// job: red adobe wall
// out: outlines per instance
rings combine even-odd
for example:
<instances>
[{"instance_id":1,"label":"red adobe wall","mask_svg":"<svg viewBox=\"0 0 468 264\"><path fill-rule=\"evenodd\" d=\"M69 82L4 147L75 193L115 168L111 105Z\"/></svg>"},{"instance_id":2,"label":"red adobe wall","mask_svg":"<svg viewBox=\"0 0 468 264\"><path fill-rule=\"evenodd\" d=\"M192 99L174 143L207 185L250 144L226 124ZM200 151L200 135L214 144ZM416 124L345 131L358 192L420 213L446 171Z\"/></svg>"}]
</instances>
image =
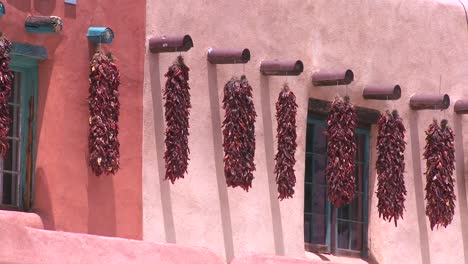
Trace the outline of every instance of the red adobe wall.
<instances>
[{"instance_id":1,"label":"red adobe wall","mask_svg":"<svg viewBox=\"0 0 468 264\"><path fill-rule=\"evenodd\" d=\"M143 56L144 56L145 0L118 0L78 1L77 6L65 5L63 0L8 0L3 2L6 6L6 15L0 18L0 29L13 41L41 45L47 48L50 58L39 65L38 146L36 169L36 194L35 199L36 211L43 219L45 228L68 231L140 239L142 235L142 209L141 156ZM121 105L120 125L121 161L121 170L113 177L108 176L98 178L92 175L87 166L88 106L87 102L88 90L88 70L89 50L86 34L88 26L107 26L113 28L115 35L114 43L107 45L117 58L121 73L120 99ZM56 35L41 35L25 33L24 22L28 14L41 15L55 15L63 18L64 26L63 32Z\"/></svg>"}]
</instances>

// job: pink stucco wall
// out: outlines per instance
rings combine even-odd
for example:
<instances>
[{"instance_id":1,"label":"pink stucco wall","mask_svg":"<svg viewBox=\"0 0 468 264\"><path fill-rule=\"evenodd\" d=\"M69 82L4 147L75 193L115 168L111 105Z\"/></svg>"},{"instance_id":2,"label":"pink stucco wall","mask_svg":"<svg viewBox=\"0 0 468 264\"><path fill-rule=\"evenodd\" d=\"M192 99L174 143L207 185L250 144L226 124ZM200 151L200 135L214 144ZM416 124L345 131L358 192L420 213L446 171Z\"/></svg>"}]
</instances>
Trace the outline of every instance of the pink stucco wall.
<instances>
[{"instance_id":1,"label":"pink stucco wall","mask_svg":"<svg viewBox=\"0 0 468 264\"><path fill-rule=\"evenodd\" d=\"M35 211L43 218L45 227L51 229L132 238L142 238L141 168L142 88L144 43L144 0L131 1L119 0L79 1L77 5L65 5L63 0L46 1L38 0L9 0L3 2L6 6L7 14L0 19L1 30L13 41L41 45L48 49L49 59L40 63L39 72L38 124L37 128L38 136L36 172L36 184ZM121 170L114 176L96 178L88 169L87 163L88 111L88 73L89 49L86 34L88 26L107 26L112 28L116 36L113 43L107 46L116 55L121 73L120 99L121 105L120 125L121 161ZM24 22L27 14L40 15L53 15L62 17L64 24L63 32L55 35L38 35L25 33Z\"/></svg>"},{"instance_id":2,"label":"pink stucco wall","mask_svg":"<svg viewBox=\"0 0 468 264\"><path fill-rule=\"evenodd\" d=\"M152 55L146 52L145 65L143 147L143 238L149 241L164 241L185 245L199 245L208 247L229 260L248 251L300 257L304 257L303 230L304 165L307 101L309 97L332 100L337 91L334 87L312 87L311 74L320 69L349 67L354 71L356 78L349 91L352 101L357 105L381 110L398 108L407 127L406 178L408 193L404 220L396 227L379 219L376 207L376 178L374 169L376 128L372 127L369 217L369 246L372 257L381 264L394 263L466 263L468 250L467 212L464 160L468 129L463 124L466 118L453 115L453 107L442 114L432 111L411 111L408 105L409 97L417 92L438 93L440 76L443 75L441 92L450 94L452 102L468 96L466 89L468 85L468 34L464 10L458 1L407 0L355 1L323 0L205 1L147 0L146 39L159 34L191 34L195 47L185 54L186 63L191 69L192 102L190 136L191 159L187 178L171 185L164 182L163 141L164 124L161 92L164 81L163 74L175 58L175 54ZM244 71L254 89L254 101L258 116L256 126L256 172L252 190L247 193L241 190L226 188L224 182L220 125L224 113L221 107L224 83L233 75L241 75ZM424 211L425 164L421 157L424 145L424 131L434 117L439 118L446 116L457 134L457 206L455 218L449 227L430 231ZM278 203L273 180L275 133L274 104L282 84L286 79L297 96L299 107L298 120L297 183L295 198ZM272 58L302 59L305 65L305 72L300 77L261 77L258 66L262 60ZM249 48L252 54L252 60L246 65L223 65L213 66L205 61L208 47ZM361 96L364 84L389 83L400 84L403 89L402 99L396 102L364 101Z\"/></svg>"},{"instance_id":3,"label":"pink stucco wall","mask_svg":"<svg viewBox=\"0 0 468 264\"><path fill-rule=\"evenodd\" d=\"M40 230L4 222L0 217L0 240L3 244L0 248L0 263L17 264L60 264L64 263L71 264L77 263L96 264L108 263L117 264L145 264L150 263L173 264L222 264L223 262L220 257L206 249L180 246L176 245L151 243L133 240L63 232Z\"/></svg>"}]
</instances>

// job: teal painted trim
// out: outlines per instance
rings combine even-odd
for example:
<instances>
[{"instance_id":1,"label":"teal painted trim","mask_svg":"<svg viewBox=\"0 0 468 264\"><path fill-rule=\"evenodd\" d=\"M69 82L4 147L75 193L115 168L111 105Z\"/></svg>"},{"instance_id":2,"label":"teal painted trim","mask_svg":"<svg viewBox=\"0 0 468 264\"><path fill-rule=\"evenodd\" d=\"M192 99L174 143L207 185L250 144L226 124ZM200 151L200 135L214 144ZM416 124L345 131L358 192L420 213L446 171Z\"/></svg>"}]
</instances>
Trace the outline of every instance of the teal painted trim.
<instances>
[{"instance_id":1,"label":"teal painted trim","mask_svg":"<svg viewBox=\"0 0 468 264\"><path fill-rule=\"evenodd\" d=\"M15 42L13 42L13 48L10 54L13 58L15 56L19 56L26 57L21 59L22 60L30 59L37 60L43 60L48 59L47 49L45 47L41 46L26 44Z\"/></svg>"},{"instance_id":2,"label":"teal painted trim","mask_svg":"<svg viewBox=\"0 0 468 264\"><path fill-rule=\"evenodd\" d=\"M368 217L369 219L368 212L368 208L369 202L368 204L369 188L369 172L370 166L369 168L370 152L370 130L366 130L361 134L365 135L365 147L364 158L366 166L364 170L364 174L363 181L364 185L363 196L363 200L364 204L363 209L363 244L362 257L367 260L368 256Z\"/></svg>"},{"instance_id":3,"label":"teal painted trim","mask_svg":"<svg viewBox=\"0 0 468 264\"><path fill-rule=\"evenodd\" d=\"M32 189L30 199L31 209L34 208L34 197L35 175L35 166L37 154L36 128L37 120L38 80L38 60L33 60L37 63L32 63L30 58L19 56L13 56L10 65L11 70L21 73L21 89L20 94L21 98L20 105L21 103L20 114L21 133L20 148L20 191L18 204L20 209L24 209L24 203L23 199L26 191L26 181L27 157L28 137L29 105L29 101L32 95L34 98L34 106L33 133L32 160Z\"/></svg>"},{"instance_id":4,"label":"teal painted trim","mask_svg":"<svg viewBox=\"0 0 468 264\"><path fill-rule=\"evenodd\" d=\"M1 1L0 3L0 17L6 14L6 10L5 6Z\"/></svg>"},{"instance_id":5,"label":"teal painted trim","mask_svg":"<svg viewBox=\"0 0 468 264\"><path fill-rule=\"evenodd\" d=\"M90 42L97 43L104 43L108 44L113 42L114 37L114 33L112 29L108 27L89 27L87 32L87 36Z\"/></svg>"}]
</instances>

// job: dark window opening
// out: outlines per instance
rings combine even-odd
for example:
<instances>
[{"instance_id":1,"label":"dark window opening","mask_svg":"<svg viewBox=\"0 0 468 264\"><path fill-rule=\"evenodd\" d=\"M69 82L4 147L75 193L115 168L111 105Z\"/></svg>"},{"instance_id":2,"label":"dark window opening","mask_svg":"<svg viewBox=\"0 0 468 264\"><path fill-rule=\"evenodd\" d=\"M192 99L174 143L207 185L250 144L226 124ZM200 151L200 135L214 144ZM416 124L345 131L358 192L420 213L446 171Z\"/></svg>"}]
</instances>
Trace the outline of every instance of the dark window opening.
<instances>
[{"instance_id":1,"label":"dark window opening","mask_svg":"<svg viewBox=\"0 0 468 264\"><path fill-rule=\"evenodd\" d=\"M324 117L309 115L307 129L305 167L305 190L304 213L304 236L306 249L313 252L366 257L367 251L367 213L368 185L369 151L369 141L370 125L360 126L356 131L356 139L358 150L355 161L356 167L356 194L351 203L338 209L333 207L327 198L326 177L325 173L327 164L327 140L325 134L326 122Z\"/></svg>"}]
</instances>

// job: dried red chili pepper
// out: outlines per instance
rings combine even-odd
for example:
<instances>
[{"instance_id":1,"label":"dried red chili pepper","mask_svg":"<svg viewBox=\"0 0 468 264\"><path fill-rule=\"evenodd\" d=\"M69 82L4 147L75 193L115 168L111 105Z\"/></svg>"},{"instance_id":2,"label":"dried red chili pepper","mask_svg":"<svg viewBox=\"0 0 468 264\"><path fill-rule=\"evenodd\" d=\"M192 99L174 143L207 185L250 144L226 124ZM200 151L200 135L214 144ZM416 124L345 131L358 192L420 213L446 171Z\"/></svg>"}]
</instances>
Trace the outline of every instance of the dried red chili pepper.
<instances>
[{"instance_id":1,"label":"dried red chili pepper","mask_svg":"<svg viewBox=\"0 0 468 264\"><path fill-rule=\"evenodd\" d=\"M446 227L452 221L455 211L455 202L456 198L454 190L454 180L453 175L455 158L454 139L454 134L451 128L447 125L448 121L443 119L440 127L435 119L426 132L426 143L425 150L423 155L426 160L426 196L425 198L427 202L426 207L426 214L430 221L431 231L435 226L439 227L439 225Z\"/></svg>"},{"instance_id":2,"label":"dried red chili pepper","mask_svg":"<svg viewBox=\"0 0 468 264\"><path fill-rule=\"evenodd\" d=\"M327 151L328 161L326 172L328 194L328 198L333 205L338 208L342 205L346 205L353 199L355 192L355 159L357 148L355 137L355 130L357 126L357 115L353 106L350 102L349 96L345 96L343 101L340 97L336 97L332 104L328 115L326 133L328 141Z\"/></svg>"},{"instance_id":3,"label":"dried red chili pepper","mask_svg":"<svg viewBox=\"0 0 468 264\"><path fill-rule=\"evenodd\" d=\"M169 67L168 71L165 75L167 79L164 92L165 105L165 118L167 127L165 132L166 138L165 137L166 150L164 156L166 164L166 172L165 179L169 180L173 183L180 178L184 178L184 174L187 173L189 154L188 138L189 134L188 130L189 126L189 108L191 108L188 80L189 80L189 69L184 63L183 57L179 56L174 64Z\"/></svg>"},{"instance_id":4,"label":"dried red chili pepper","mask_svg":"<svg viewBox=\"0 0 468 264\"><path fill-rule=\"evenodd\" d=\"M296 132L296 117L297 109L296 98L294 94L287 85L285 85L280 93L276 106L277 129L278 149L275 159L276 161L275 171L276 177L276 182L278 186L279 199L282 200L285 198L292 198L294 193L294 188L296 181L294 169L295 161L295 153L297 145L296 140L297 135Z\"/></svg>"},{"instance_id":5,"label":"dried red chili pepper","mask_svg":"<svg viewBox=\"0 0 468 264\"><path fill-rule=\"evenodd\" d=\"M103 174L114 174L118 171L120 163L119 162L120 154L119 150L120 144L118 138L118 122L120 106L118 89L120 84L120 74L117 66L113 63L113 59L111 54L106 55L100 48L94 55L90 63L90 69L91 71L89 79L90 83L89 92L90 94L88 99L90 116L89 121L90 125L89 136L89 162L92 169L97 177Z\"/></svg>"},{"instance_id":6,"label":"dried red chili pepper","mask_svg":"<svg viewBox=\"0 0 468 264\"><path fill-rule=\"evenodd\" d=\"M223 109L225 109L225 118L223 122L223 144L225 156L224 157L224 169L227 185L229 187L240 187L247 191L252 186L253 172L255 169L254 159L255 149L255 125L256 113L253 102L252 88L244 75L239 79L234 77L226 84L224 88Z\"/></svg>"},{"instance_id":7,"label":"dried red chili pepper","mask_svg":"<svg viewBox=\"0 0 468 264\"><path fill-rule=\"evenodd\" d=\"M404 175L403 175L405 168L404 153L406 145L404 134L406 130L398 113L395 109L391 114L388 110L385 114L382 114L378 122L377 151L378 155L376 165L378 184L377 192L379 217L390 222L394 220L395 226L397 226L397 220L403 216L405 197L407 192L405 186Z\"/></svg>"},{"instance_id":8,"label":"dried red chili pepper","mask_svg":"<svg viewBox=\"0 0 468 264\"><path fill-rule=\"evenodd\" d=\"M9 146L7 138L12 121L10 117L10 111L8 103L11 94L12 88L12 82L14 75L9 66L11 58L9 54L12 48L12 43L8 39L3 36L0 36L0 155L4 158L8 150Z\"/></svg>"}]
</instances>

